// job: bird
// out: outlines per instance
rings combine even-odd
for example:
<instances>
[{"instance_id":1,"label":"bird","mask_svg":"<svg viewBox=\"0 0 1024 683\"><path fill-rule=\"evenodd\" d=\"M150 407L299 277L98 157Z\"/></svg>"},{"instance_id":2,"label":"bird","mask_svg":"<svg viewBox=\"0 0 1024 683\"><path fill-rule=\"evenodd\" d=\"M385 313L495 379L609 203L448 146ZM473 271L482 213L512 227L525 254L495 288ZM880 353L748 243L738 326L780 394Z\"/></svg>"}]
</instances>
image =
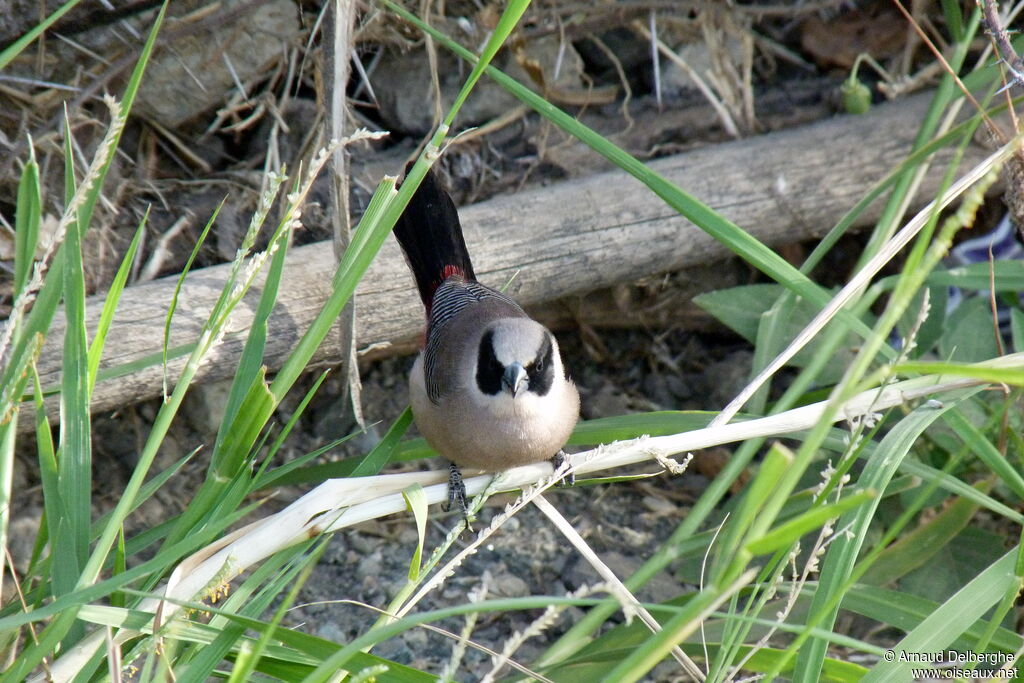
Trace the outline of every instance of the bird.
<instances>
[{"instance_id":1,"label":"bird","mask_svg":"<svg viewBox=\"0 0 1024 683\"><path fill-rule=\"evenodd\" d=\"M579 419L580 395L562 362L558 342L547 328L533 319L510 296L477 281L454 203L434 172L429 170L394 226L394 232L412 272L425 310L426 324L423 347L409 374L409 395L414 421L426 441L449 462L450 475L446 511L455 503L467 514L466 497L460 467L492 472L548 460L557 471L566 458L562 449ZM511 230L511 220L503 228Z\"/></svg>"}]
</instances>

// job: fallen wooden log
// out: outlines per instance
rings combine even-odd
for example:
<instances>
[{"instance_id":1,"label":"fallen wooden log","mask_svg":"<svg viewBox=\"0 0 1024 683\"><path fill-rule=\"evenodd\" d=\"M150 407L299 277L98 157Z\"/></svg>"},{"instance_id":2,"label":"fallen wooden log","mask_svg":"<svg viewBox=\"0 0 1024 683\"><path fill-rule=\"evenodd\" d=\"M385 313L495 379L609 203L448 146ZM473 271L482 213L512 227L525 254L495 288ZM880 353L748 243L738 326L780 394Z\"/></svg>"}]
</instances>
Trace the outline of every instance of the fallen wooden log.
<instances>
[{"instance_id":1,"label":"fallen wooden log","mask_svg":"<svg viewBox=\"0 0 1024 683\"><path fill-rule=\"evenodd\" d=\"M670 208L625 172L613 171L500 197L461 209L462 222L479 279L496 287L513 280L508 293L527 305L575 295L657 273L722 259L730 252ZM869 115L837 117L806 126L706 148L650 162L650 166L772 247L820 237L874 184L905 157L929 102L928 95L878 107ZM422 309L397 245L389 238L356 292L358 346L409 341L422 329ZM277 306L270 320L265 363L272 372L280 366L326 300L336 263L329 243L296 247L289 253ZM108 339L102 366L116 368L160 353L165 316L177 278L166 278L126 289ZM170 336L170 348L194 342L223 285L228 266L217 266L191 272L183 285ZM161 394L162 370L158 364L96 383L92 405L95 411L109 410ZM197 381L211 381L232 376L260 294L257 288L236 311L229 332L198 373ZM49 335L38 365L44 387L59 383L63 322L58 316ZM337 362L343 353L331 334L315 355L314 362ZM942 172L927 173L919 194L922 203L938 191ZM94 329L102 298L89 299L89 328ZM964 158L967 165L982 159L985 150L973 145ZM862 225L878 219L879 201L859 219ZM176 379L185 361L182 357L169 362L169 377ZM23 419L20 428L30 428L31 420ZM950 156L940 151L940 164Z\"/></svg>"}]
</instances>

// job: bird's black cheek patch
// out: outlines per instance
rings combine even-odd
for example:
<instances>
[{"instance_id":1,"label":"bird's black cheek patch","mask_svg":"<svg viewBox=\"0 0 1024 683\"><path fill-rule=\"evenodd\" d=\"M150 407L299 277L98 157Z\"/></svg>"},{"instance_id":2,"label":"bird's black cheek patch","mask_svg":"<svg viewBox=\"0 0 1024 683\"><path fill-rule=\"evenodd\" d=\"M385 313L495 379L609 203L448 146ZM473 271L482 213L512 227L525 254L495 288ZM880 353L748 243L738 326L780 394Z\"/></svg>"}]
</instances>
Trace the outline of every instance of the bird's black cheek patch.
<instances>
[{"instance_id":1,"label":"bird's black cheek patch","mask_svg":"<svg viewBox=\"0 0 1024 683\"><path fill-rule=\"evenodd\" d=\"M477 385L481 392L488 395L497 395L502 389L502 377L505 369L495 356L493 345L493 330L488 330L483 336L479 345L476 376Z\"/></svg>"},{"instance_id":2,"label":"bird's black cheek patch","mask_svg":"<svg viewBox=\"0 0 1024 683\"><path fill-rule=\"evenodd\" d=\"M538 352L537 359L526 368L529 380L529 391L541 396L547 395L551 388L554 378L553 355L553 348L550 337L546 335Z\"/></svg>"}]
</instances>

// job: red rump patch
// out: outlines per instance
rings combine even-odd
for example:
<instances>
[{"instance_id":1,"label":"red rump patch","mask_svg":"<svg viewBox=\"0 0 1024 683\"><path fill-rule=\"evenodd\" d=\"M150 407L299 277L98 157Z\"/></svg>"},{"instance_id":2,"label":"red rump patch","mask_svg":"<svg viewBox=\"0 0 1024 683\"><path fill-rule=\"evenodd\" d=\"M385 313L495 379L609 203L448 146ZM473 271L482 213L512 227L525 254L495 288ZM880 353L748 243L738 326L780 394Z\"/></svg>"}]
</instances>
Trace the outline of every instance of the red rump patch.
<instances>
[{"instance_id":1,"label":"red rump patch","mask_svg":"<svg viewBox=\"0 0 1024 683\"><path fill-rule=\"evenodd\" d=\"M458 266L452 265L445 265L442 270L441 278L437 280L432 281L431 285L430 304L425 305L425 311L428 322L430 318L434 294L440 285L449 278L455 276L465 279L465 271Z\"/></svg>"},{"instance_id":2,"label":"red rump patch","mask_svg":"<svg viewBox=\"0 0 1024 683\"><path fill-rule=\"evenodd\" d=\"M442 271L442 282L450 277L455 276L465 277L465 273L460 267L453 265L445 265Z\"/></svg>"}]
</instances>

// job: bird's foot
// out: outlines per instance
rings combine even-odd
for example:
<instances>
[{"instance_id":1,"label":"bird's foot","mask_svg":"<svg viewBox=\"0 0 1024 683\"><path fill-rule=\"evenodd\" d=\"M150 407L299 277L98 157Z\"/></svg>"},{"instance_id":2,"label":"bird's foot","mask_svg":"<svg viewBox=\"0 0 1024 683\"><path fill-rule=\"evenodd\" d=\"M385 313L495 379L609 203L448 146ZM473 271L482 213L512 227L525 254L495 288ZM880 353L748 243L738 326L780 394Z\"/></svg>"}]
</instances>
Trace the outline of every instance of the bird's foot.
<instances>
[{"instance_id":1,"label":"bird's foot","mask_svg":"<svg viewBox=\"0 0 1024 683\"><path fill-rule=\"evenodd\" d=\"M452 508L453 503L457 503L464 517L468 518L468 509L466 497L466 491L461 472L455 463L449 463L448 499L446 503L442 505L442 509L446 512Z\"/></svg>"},{"instance_id":2,"label":"bird's foot","mask_svg":"<svg viewBox=\"0 0 1024 683\"><path fill-rule=\"evenodd\" d=\"M550 460L555 473L566 463L566 454L560 449ZM557 486L564 487L573 486L575 483L575 473L571 469L566 475L560 478L556 484Z\"/></svg>"}]
</instances>

